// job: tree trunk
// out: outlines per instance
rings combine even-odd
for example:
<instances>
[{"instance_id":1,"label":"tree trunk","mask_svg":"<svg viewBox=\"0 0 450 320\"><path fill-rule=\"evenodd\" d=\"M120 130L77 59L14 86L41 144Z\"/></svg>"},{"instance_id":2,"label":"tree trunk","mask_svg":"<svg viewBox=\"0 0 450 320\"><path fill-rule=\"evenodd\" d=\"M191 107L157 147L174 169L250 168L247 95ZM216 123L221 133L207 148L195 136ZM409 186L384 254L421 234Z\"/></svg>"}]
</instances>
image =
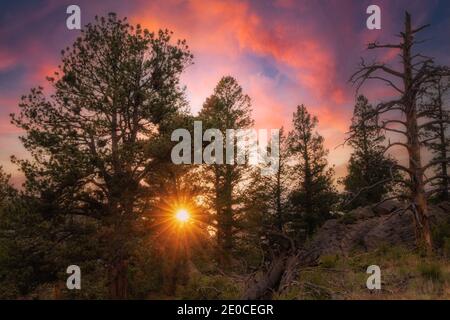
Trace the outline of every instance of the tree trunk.
<instances>
[{"instance_id":1,"label":"tree trunk","mask_svg":"<svg viewBox=\"0 0 450 320\"><path fill-rule=\"evenodd\" d=\"M224 192L224 221L223 228L224 238L222 250L223 250L224 261L223 262L225 267L229 267L230 265L231 252L233 247L233 222L232 199L232 188L233 190L232 181L232 168L230 165L226 165L225 179Z\"/></svg>"},{"instance_id":2,"label":"tree trunk","mask_svg":"<svg viewBox=\"0 0 450 320\"><path fill-rule=\"evenodd\" d=\"M440 151L440 159L447 159L447 143L445 133L444 119L443 108L443 104L441 92L441 88L439 85L438 92L439 114L439 118L437 118L441 121L439 124ZM447 169L448 163L447 161L441 163L441 169L442 179L441 184L442 192L440 196L440 201L449 201L449 194L448 190L449 186L448 171Z\"/></svg>"},{"instance_id":3,"label":"tree trunk","mask_svg":"<svg viewBox=\"0 0 450 320\"><path fill-rule=\"evenodd\" d=\"M412 193L411 195L413 204L415 208L415 224L418 246L425 247L429 254L432 250L431 234L430 231L428 209L423 177L424 173L422 169L420 148L419 131L417 122L416 95L412 86L413 73L412 68L411 47L413 43L413 35L411 25L411 16L406 12L405 25L405 42L403 46L404 86L405 92L404 98L408 138L409 168L411 172Z\"/></svg>"},{"instance_id":4,"label":"tree trunk","mask_svg":"<svg viewBox=\"0 0 450 320\"><path fill-rule=\"evenodd\" d=\"M280 232L283 232L283 219L282 215L281 198L281 166L280 166L277 173L276 196L276 203L277 223L277 227Z\"/></svg>"},{"instance_id":5,"label":"tree trunk","mask_svg":"<svg viewBox=\"0 0 450 320\"><path fill-rule=\"evenodd\" d=\"M230 254L233 247L233 228L232 193L233 186L232 185L232 169L230 165L225 165L225 172L223 175L224 180L222 186L220 181L221 173L216 171L215 192L215 203L217 218L217 257L219 262L224 268L228 268L230 266L231 260Z\"/></svg>"},{"instance_id":6,"label":"tree trunk","mask_svg":"<svg viewBox=\"0 0 450 320\"><path fill-rule=\"evenodd\" d=\"M222 224L223 226L223 218L221 202L220 185L220 174L218 170L218 168L216 168L214 173L215 177L214 189L215 193L214 205L215 207L215 212L217 219L217 231L216 238L218 251L217 253L217 257L220 258L223 239Z\"/></svg>"},{"instance_id":7,"label":"tree trunk","mask_svg":"<svg viewBox=\"0 0 450 320\"><path fill-rule=\"evenodd\" d=\"M56 284L54 285L53 292L53 298L54 300L58 300L63 299L64 296L63 296L62 292L66 287L65 283L63 281L59 280L58 280Z\"/></svg>"},{"instance_id":8,"label":"tree trunk","mask_svg":"<svg viewBox=\"0 0 450 320\"><path fill-rule=\"evenodd\" d=\"M121 259L115 263L110 267L109 274L109 295L110 299L117 300L127 299L128 295L128 285L127 270L128 264L125 260Z\"/></svg>"}]
</instances>

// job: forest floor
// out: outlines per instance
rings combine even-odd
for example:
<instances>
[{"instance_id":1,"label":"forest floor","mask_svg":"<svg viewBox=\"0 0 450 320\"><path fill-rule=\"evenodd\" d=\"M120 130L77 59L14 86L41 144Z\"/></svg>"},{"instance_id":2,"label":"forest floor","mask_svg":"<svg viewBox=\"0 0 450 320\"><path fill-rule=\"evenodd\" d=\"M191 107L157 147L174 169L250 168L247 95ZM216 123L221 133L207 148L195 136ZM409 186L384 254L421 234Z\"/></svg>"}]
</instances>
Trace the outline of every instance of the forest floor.
<instances>
[{"instance_id":1,"label":"forest floor","mask_svg":"<svg viewBox=\"0 0 450 320\"><path fill-rule=\"evenodd\" d=\"M322 255L317 266L300 268L295 281L281 293L274 293L271 299L280 300L328 300L415 299L450 299L450 258L436 257L426 257L406 247L386 245L369 252L354 252L347 256L337 255ZM235 277L222 275L205 275L197 274L187 286L179 287L174 299L240 299L245 290L243 282L236 281ZM367 278L371 275L365 272L370 265L379 265L381 272L381 290L369 290L366 285ZM167 297L153 296L152 299L166 299Z\"/></svg>"},{"instance_id":2,"label":"forest floor","mask_svg":"<svg viewBox=\"0 0 450 320\"><path fill-rule=\"evenodd\" d=\"M271 295L271 299L294 300L312 300L331 299L342 300L391 299L450 299L450 202L430 207L434 223L433 236L436 247L435 256L429 257L414 248L414 230L411 216L406 213L400 216L390 214L391 208L382 212L375 211L368 207L356 209L345 215L334 219L328 220L305 246L298 265L294 267L294 280L281 290L277 290ZM251 274L236 270L232 273L218 272L217 266L209 259L209 263L197 263L204 268L197 268L192 260L188 265L188 277L168 293L150 271L145 278L140 272L129 299L241 299L246 291L250 279L255 279L265 274L261 271ZM106 297L106 286L93 275L91 279L87 274L83 279L83 289L77 297L66 294L59 297L54 294L54 284L45 285L43 291L27 298L50 299L84 298L95 299ZM369 290L366 285L368 277L367 268L372 265L379 265L381 273L381 289Z\"/></svg>"},{"instance_id":3,"label":"forest floor","mask_svg":"<svg viewBox=\"0 0 450 320\"><path fill-rule=\"evenodd\" d=\"M297 267L294 280L289 286L273 294L272 299L450 299L450 215L450 202L430 206L433 225L433 237L436 247L435 256L431 257L423 255L415 249L415 238L412 214L408 212L401 215L390 213L398 209L399 203L391 202L375 209L371 206L356 209L338 218L329 220L321 227L312 239L306 243ZM182 287L177 296L182 299L239 299L246 290L244 281L239 281L239 276L211 275L197 274L187 286ZM369 290L365 283L371 274L365 273L370 265L380 266L381 276L381 290ZM264 278L263 273L258 273L255 278Z\"/></svg>"},{"instance_id":4,"label":"forest floor","mask_svg":"<svg viewBox=\"0 0 450 320\"><path fill-rule=\"evenodd\" d=\"M318 266L301 269L296 282L281 294L275 295L273 299L450 299L450 260L442 258L426 258L406 248L384 246L372 252L366 253L356 253L346 257L335 255L322 256ZM366 272L368 265L379 265L381 272L381 290L369 290L366 285L366 280L371 275Z\"/></svg>"}]
</instances>

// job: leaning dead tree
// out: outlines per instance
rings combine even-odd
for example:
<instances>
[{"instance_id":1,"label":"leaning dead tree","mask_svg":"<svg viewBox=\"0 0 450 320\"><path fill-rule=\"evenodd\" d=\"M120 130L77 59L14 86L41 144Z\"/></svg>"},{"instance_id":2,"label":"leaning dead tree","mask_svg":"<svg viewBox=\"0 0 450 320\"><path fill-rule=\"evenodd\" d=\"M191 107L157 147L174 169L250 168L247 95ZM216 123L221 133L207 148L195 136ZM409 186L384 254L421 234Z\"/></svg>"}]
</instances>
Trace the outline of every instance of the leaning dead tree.
<instances>
[{"instance_id":1,"label":"leaning dead tree","mask_svg":"<svg viewBox=\"0 0 450 320\"><path fill-rule=\"evenodd\" d=\"M393 44L381 44L377 42L368 44L368 49L398 49L401 60L400 68L396 69L384 63L374 62L367 64L363 59L359 69L352 76L350 80L357 86L357 91L368 80L375 80L383 82L395 90L398 94L398 98L390 101L379 104L369 116L377 117L380 128L387 132L397 134L404 137L394 142L389 142L384 151L386 152L395 146L403 148L408 152L408 165L404 166L399 164L395 167L405 173L398 182L408 189L406 210L413 212L414 216L417 244L431 252L432 246L428 208L428 197L437 190L430 190L426 187L435 177L428 177L428 170L439 163L448 163L449 157L438 158L424 164L421 152L421 147L425 146L422 132L432 124L445 123L450 122L447 117L440 119L429 119L429 112L422 112L418 106L419 99L438 78L448 76L450 72L448 67L436 66L432 58L414 52L415 45L421 42L416 39L416 34L428 27L430 25L424 25L417 28L412 27L410 13L405 13L404 31L400 33L401 43Z\"/></svg>"}]
</instances>

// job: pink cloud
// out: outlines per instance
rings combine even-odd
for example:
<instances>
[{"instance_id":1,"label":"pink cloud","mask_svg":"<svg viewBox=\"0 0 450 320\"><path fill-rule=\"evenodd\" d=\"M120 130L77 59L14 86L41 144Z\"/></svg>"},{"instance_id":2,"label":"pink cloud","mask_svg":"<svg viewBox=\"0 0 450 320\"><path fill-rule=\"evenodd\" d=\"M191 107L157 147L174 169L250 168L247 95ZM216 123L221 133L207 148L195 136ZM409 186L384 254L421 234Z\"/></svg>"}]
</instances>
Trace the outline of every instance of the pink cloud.
<instances>
[{"instance_id":1,"label":"pink cloud","mask_svg":"<svg viewBox=\"0 0 450 320\"><path fill-rule=\"evenodd\" d=\"M347 93L336 84L336 62L332 52L311 27L290 26L284 19L275 17L270 22L259 15L247 2L235 1L183 1L173 0L153 5L146 2L142 4L142 9L131 16L130 20L134 23L140 23L149 29L166 28L173 30L176 38L186 38L196 57L195 62L196 66L187 71L188 90L195 93L193 109L197 109L200 100L209 95L220 76L227 74L235 75L244 86L255 78L247 73L258 72L255 68L248 67L241 56L244 51L273 59L279 69L287 72L297 84L296 90L308 93L299 101L289 101L273 98L270 104L278 109L293 108L300 103L307 103L310 97L324 104L343 104L350 100ZM257 89L258 84L252 82L251 86L255 94L250 94L255 102L268 101L255 93L274 91L274 87ZM255 117L258 121L267 118L267 109L261 107L270 103L255 103ZM282 5L294 5L291 3L281 2ZM178 6L181 11L173 10L174 6ZM214 85L204 80L215 81ZM334 127L334 121L328 124ZM280 121L284 117L278 117Z\"/></svg>"}]
</instances>

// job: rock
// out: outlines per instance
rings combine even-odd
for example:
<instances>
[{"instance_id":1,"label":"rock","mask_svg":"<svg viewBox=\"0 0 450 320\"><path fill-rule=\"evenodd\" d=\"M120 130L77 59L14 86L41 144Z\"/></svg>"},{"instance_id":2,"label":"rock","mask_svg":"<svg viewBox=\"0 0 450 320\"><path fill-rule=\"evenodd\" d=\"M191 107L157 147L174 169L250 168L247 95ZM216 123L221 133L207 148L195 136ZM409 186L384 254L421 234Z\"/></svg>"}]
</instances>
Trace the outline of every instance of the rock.
<instances>
[{"instance_id":1,"label":"rock","mask_svg":"<svg viewBox=\"0 0 450 320\"><path fill-rule=\"evenodd\" d=\"M412 213L408 211L402 214L396 213L390 214L396 209L400 207L399 203L394 201L385 203L376 211L368 207L355 209L349 213L359 217L353 224L346 224L340 219L336 219L328 220L317 232L313 238L303 249L301 255L302 264L314 264L320 256L325 255L337 254L346 256L353 250L358 249L366 251L378 248L382 245L401 245L407 247L413 248L415 244L414 222ZM447 202L446 204L430 205L430 220L432 224L440 223L450 214L449 205ZM372 210L372 214L368 213Z\"/></svg>"},{"instance_id":2,"label":"rock","mask_svg":"<svg viewBox=\"0 0 450 320\"><path fill-rule=\"evenodd\" d=\"M376 249L383 245L414 247L415 243L414 222L412 213L408 211L402 214L393 212L402 205L394 201L388 201L376 208L367 207L355 209L347 214L357 218L350 224L342 217L329 220L320 228L312 239L302 248L292 253L283 252L277 258L273 260L267 272L263 273L256 282L249 286L243 298L248 299L266 299L271 296L271 292L276 291L283 292L295 278L300 266L312 266L317 265L321 256L326 255L334 255L347 256L356 249L367 251ZM448 203L435 206L429 205L430 223L433 225L441 222L449 217Z\"/></svg>"},{"instance_id":3,"label":"rock","mask_svg":"<svg viewBox=\"0 0 450 320\"><path fill-rule=\"evenodd\" d=\"M372 211L377 214L379 215L383 215L388 214L401 207L401 204L397 201L392 200L388 200L372 207Z\"/></svg>"},{"instance_id":4,"label":"rock","mask_svg":"<svg viewBox=\"0 0 450 320\"><path fill-rule=\"evenodd\" d=\"M439 204L438 207L449 214L450 216L450 202L443 202Z\"/></svg>"},{"instance_id":5,"label":"rock","mask_svg":"<svg viewBox=\"0 0 450 320\"><path fill-rule=\"evenodd\" d=\"M368 207L362 207L352 210L351 215L352 213L357 220L363 219L366 219L374 217L376 215L372 208Z\"/></svg>"}]
</instances>

